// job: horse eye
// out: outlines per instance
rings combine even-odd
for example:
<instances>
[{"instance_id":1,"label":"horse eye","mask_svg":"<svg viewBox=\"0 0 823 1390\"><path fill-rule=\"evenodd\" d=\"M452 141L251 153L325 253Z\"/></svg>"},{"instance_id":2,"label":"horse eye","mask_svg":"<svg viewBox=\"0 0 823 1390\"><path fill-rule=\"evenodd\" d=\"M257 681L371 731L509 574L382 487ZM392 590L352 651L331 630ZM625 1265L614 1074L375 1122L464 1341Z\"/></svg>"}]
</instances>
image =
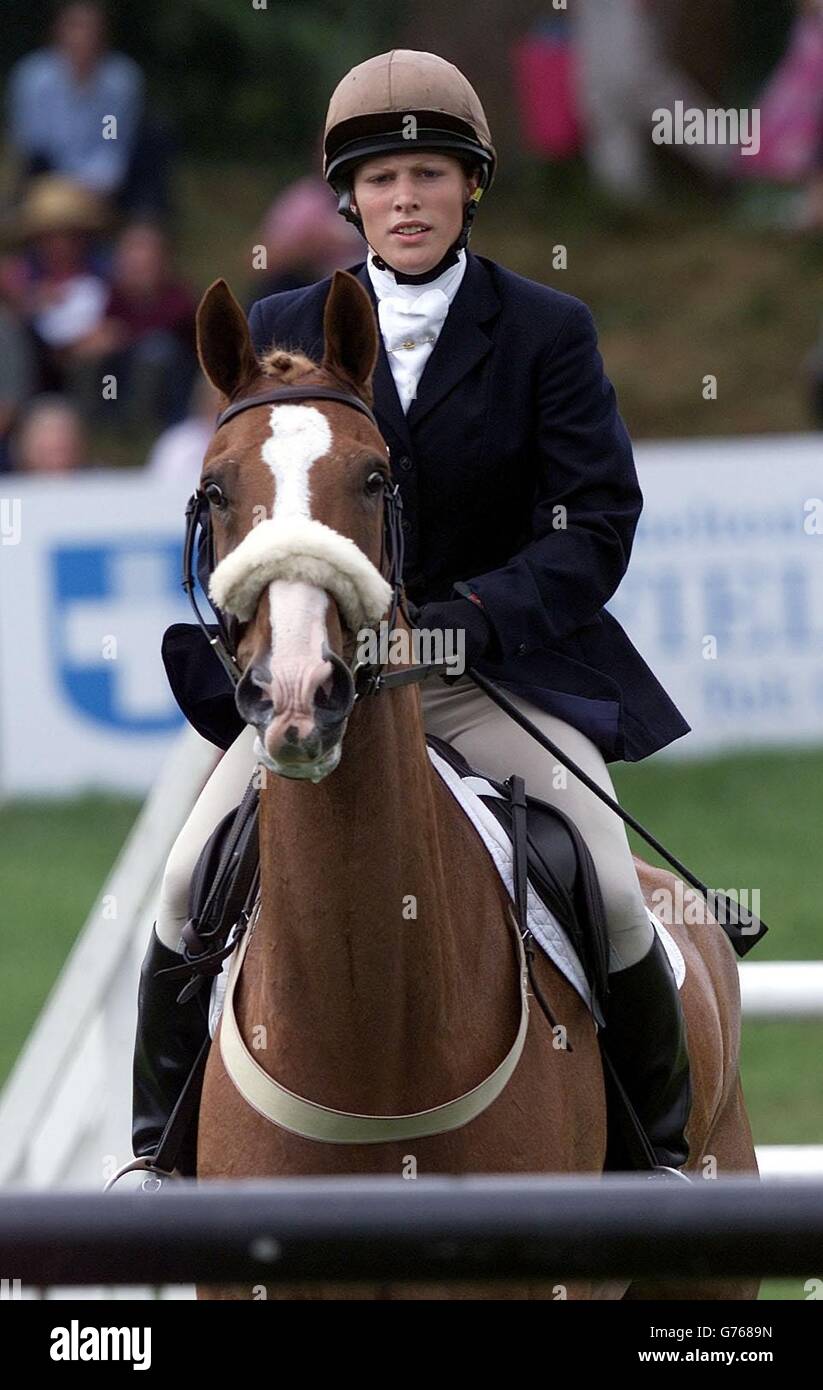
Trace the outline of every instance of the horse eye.
<instances>
[{"instance_id":1,"label":"horse eye","mask_svg":"<svg viewBox=\"0 0 823 1390\"><path fill-rule=\"evenodd\" d=\"M384 475L381 470L375 470L368 475L365 482L364 490L368 496L376 496L383 488L385 480Z\"/></svg>"},{"instance_id":2,"label":"horse eye","mask_svg":"<svg viewBox=\"0 0 823 1390\"><path fill-rule=\"evenodd\" d=\"M209 482L204 485L203 490L210 504L220 509L226 505L227 500L220 486L215 482Z\"/></svg>"}]
</instances>

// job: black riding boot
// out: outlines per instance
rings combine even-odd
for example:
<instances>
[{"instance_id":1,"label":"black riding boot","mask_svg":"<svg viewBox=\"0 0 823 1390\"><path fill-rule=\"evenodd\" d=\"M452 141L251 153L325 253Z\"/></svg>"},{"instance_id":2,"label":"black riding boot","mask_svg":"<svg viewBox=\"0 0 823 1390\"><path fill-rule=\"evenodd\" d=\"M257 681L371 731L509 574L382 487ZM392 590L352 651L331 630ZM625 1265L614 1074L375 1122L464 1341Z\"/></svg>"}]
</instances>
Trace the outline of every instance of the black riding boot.
<instances>
[{"instance_id":1,"label":"black riding boot","mask_svg":"<svg viewBox=\"0 0 823 1390\"><path fill-rule=\"evenodd\" d=\"M182 1005L176 1002L184 983L181 979L155 978L156 972L183 963L183 957L160 941L153 926L148 949L142 965L138 997L138 1017L133 1066L133 1151L136 1158L154 1154L166 1125L208 1033L208 1018L198 994ZM183 1176L195 1176L196 1172L196 1115L189 1124L175 1166Z\"/></svg>"},{"instance_id":2,"label":"black riding boot","mask_svg":"<svg viewBox=\"0 0 823 1390\"><path fill-rule=\"evenodd\" d=\"M609 996L605 1007L605 1026L602 1041L653 1148L659 1166L678 1169L687 1162L690 1150L684 1134L693 1100L685 1021L676 981L661 939L655 930L653 945L645 957L634 965L608 975Z\"/></svg>"}]
</instances>

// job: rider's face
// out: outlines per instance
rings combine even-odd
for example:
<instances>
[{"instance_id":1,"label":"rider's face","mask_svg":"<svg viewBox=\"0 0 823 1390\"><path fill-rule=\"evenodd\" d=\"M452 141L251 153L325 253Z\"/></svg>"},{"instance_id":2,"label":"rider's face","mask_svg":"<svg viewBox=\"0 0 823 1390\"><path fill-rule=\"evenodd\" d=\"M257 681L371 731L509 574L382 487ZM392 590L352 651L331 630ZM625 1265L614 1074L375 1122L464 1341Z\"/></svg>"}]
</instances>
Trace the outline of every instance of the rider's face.
<instances>
[{"instance_id":1,"label":"rider's face","mask_svg":"<svg viewBox=\"0 0 823 1390\"><path fill-rule=\"evenodd\" d=\"M478 178L466 175L459 161L450 155L415 151L382 155L366 160L355 169L352 205L360 214L368 244L389 264L409 274L424 273L436 265L461 232L465 204L478 185ZM421 224L426 230L411 235L393 230L404 222Z\"/></svg>"}]
</instances>

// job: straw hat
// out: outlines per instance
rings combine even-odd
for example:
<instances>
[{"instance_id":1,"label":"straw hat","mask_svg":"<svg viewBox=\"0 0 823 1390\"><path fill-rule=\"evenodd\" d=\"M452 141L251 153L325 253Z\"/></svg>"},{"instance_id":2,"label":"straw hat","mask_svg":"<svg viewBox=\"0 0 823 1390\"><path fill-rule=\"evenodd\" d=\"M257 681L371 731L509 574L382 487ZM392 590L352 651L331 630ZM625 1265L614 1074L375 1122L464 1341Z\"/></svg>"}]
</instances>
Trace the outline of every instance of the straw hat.
<instances>
[{"instance_id":1,"label":"straw hat","mask_svg":"<svg viewBox=\"0 0 823 1390\"><path fill-rule=\"evenodd\" d=\"M88 188L62 175L47 172L32 178L27 186L24 198L8 219L5 226L5 241L14 244L24 243L40 235L53 232L100 232L110 224L111 212L105 201Z\"/></svg>"}]
</instances>

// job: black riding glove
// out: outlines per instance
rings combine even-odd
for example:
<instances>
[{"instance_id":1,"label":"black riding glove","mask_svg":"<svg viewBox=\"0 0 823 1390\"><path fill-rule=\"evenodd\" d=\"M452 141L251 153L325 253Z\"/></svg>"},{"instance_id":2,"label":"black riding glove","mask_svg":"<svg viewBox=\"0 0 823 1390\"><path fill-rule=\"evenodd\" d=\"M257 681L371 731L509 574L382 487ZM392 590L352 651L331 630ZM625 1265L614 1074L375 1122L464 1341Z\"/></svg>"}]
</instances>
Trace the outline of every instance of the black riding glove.
<instances>
[{"instance_id":1,"label":"black riding glove","mask_svg":"<svg viewBox=\"0 0 823 1390\"><path fill-rule=\"evenodd\" d=\"M441 671L442 678L448 683L457 680L489 650L494 640L494 632L486 614L480 605L465 597L460 597L453 600L427 602L417 611L414 619L417 627L433 630L462 630L464 635L465 667L463 671L453 674ZM455 651L455 645L444 641L444 655Z\"/></svg>"}]
</instances>

